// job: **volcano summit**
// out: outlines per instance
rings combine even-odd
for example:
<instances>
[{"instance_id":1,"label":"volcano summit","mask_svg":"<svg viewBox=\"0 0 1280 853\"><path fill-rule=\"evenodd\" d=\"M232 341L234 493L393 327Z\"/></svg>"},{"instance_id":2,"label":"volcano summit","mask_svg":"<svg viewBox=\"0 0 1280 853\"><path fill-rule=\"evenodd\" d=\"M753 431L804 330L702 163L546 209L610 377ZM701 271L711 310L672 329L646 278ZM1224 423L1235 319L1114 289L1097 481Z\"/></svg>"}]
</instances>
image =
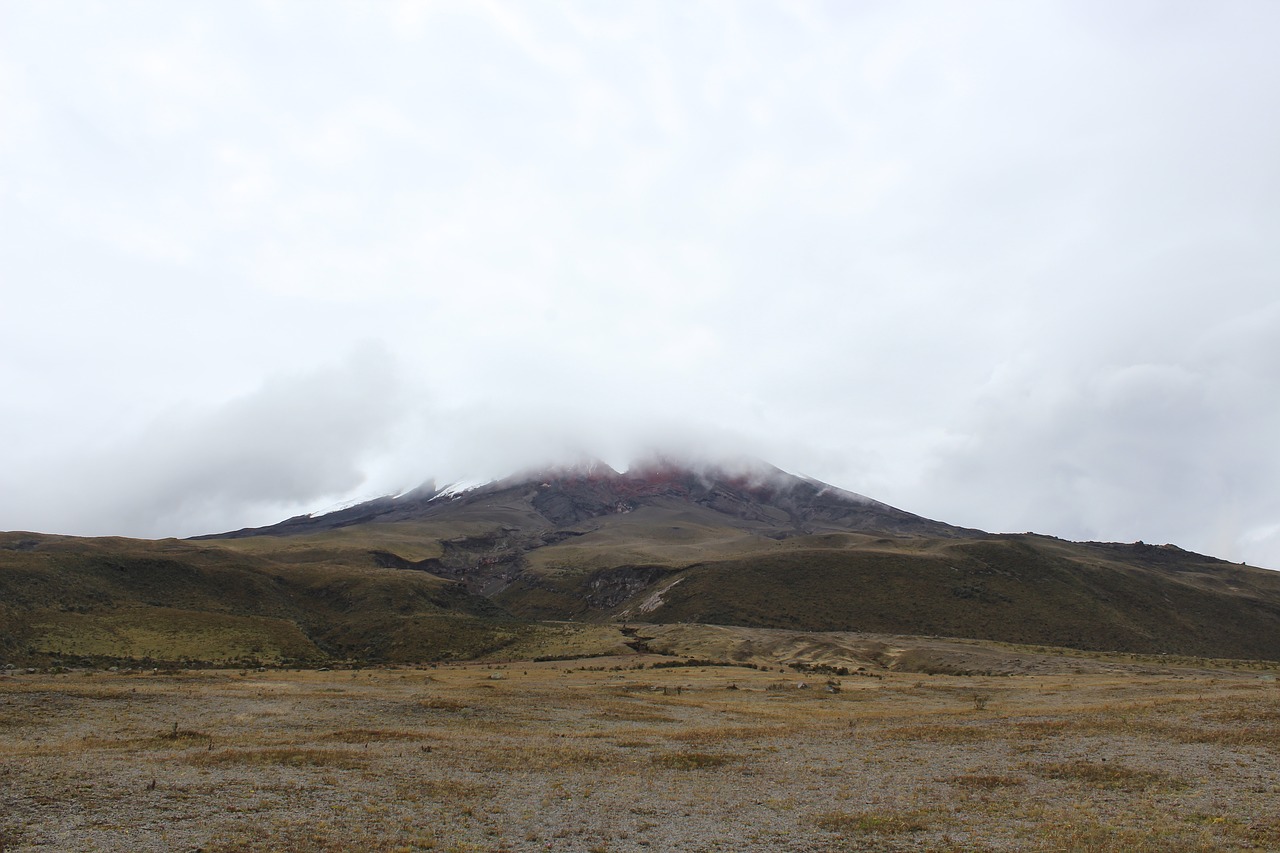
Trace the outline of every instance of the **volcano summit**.
<instances>
[{"instance_id":1,"label":"volcano summit","mask_svg":"<svg viewBox=\"0 0 1280 853\"><path fill-rule=\"evenodd\" d=\"M523 513L521 529L555 529L640 510L698 512L708 522L779 539L818 532L850 531L935 536L981 535L981 531L958 528L921 517L810 478L795 476L763 462L701 466L656 461L620 473L602 462L591 461L571 466L529 471L483 485L466 488L428 484L400 496L379 498L319 516L300 516L270 527L239 530L220 537L292 534L345 527L356 524L405 522L447 518L477 507Z\"/></svg>"}]
</instances>

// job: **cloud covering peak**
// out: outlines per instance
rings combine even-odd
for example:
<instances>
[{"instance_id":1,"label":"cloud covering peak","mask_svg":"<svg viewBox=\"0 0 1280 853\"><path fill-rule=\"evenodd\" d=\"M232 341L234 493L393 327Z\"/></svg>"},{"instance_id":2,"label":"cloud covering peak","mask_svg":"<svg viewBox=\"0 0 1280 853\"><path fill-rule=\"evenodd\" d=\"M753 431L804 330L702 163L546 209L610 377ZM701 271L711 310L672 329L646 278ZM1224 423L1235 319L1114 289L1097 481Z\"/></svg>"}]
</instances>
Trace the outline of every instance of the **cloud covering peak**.
<instances>
[{"instance_id":1,"label":"cloud covering peak","mask_svg":"<svg viewBox=\"0 0 1280 853\"><path fill-rule=\"evenodd\" d=\"M1272 238L1280 224L1280 123L1266 96L1280 87L1280 9L1248 0L1224 6L1148 3L807 4L384 3L145 3L121 7L15 2L0 9L0 267L6 310L0 314L0 528L145 535L205 533L409 486L428 477L478 480L584 452L616 463L655 447L747 453L934 518L989 529L1035 529L1070 537L1159 541L1280 567L1280 497L1273 444L1280 418L1280 262Z\"/></svg>"}]
</instances>

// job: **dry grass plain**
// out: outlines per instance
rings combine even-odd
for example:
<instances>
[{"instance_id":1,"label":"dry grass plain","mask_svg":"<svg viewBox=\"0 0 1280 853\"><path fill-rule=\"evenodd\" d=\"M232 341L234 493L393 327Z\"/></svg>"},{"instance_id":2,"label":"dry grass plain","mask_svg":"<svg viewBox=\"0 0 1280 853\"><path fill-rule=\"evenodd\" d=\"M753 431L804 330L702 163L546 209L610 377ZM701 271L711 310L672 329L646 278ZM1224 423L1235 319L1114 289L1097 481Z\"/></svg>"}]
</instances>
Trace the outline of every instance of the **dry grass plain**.
<instances>
[{"instance_id":1,"label":"dry grass plain","mask_svg":"<svg viewBox=\"0 0 1280 853\"><path fill-rule=\"evenodd\" d=\"M713 851L1187 851L1280 849L1280 692L1273 669L1154 666L1067 658L1029 674L1002 676L924 675L883 670L850 676L799 674L781 667L651 666L671 658L634 655L567 661L314 671L21 672L0 677L0 849L11 850Z\"/></svg>"}]
</instances>

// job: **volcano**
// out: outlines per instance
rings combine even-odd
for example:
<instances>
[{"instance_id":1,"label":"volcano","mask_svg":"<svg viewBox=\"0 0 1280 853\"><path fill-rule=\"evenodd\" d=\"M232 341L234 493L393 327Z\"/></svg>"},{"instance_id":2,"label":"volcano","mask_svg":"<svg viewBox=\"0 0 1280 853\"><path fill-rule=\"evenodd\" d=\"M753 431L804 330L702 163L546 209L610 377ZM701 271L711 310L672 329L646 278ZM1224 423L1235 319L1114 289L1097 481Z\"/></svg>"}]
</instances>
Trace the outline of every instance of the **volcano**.
<instances>
[{"instance_id":1,"label":"volcano","mask_svg":"<svg viewBox=\"0 0 1280 853\"><path fill-rule=\"evenodd\" d=\"M666 573L695 563L776 551L780 542L795 546L821 534L856 534L916 540L951 540L988 534L927 519L857 494L753 460L727 464L695 466L660 459L620 473L599 460L526 472L479 486L437 488L432 482L401 496L379 498L325 514L299 516L269 527L244 529L201 539L239 539L268 536L296 537L386 525L402 532L415 529L439 538L439 554L412 560L388 548L372 552L381 565L426 571L464 584L472 593L500 600L519 614L560 618L609 610ZM591 589L570 594L575 601L545 611L520 600L519 590L538 590L540 599L560 589L550 578L579 578Z\"/></svg>"},{"instance_id":2,"label":"volcano","mask_svg":"<svg viewBox=\"0 0 1280 853\"><path fill-rule=\"evenodd\" d=\"M867 631L964 637L1091 648L1280 657L1280 574L1239 566L1167 545L1071 542L1034 534L992 534L933 520L759 461L696 466L659 459L621 473L599 461L528 472L470 488L429 484L401 496L380 498L327 514L293 518L273 526L221 534L217 540L369 541L368 557L383 568L423 572L454 582L521 619L630 620L707 623L821 631Z\"/></svg>"},{"instance_id":3,"label":"volcano","mask_svg":"<svg viewBox=\"0 0 1280 853\"><path fill-rule=\"evenodd\" d=\"M734 464L696 466L657 460L620 473L599 460L523 473L469 489L454 485L438 488L431 482L401 496L378 498L326 514L298 516L275 525L195 538L205 539L306 533L364 524L441 520L486 509L520 514L521 530L557 530L640 510L696 513L706 522L780 539L819 532L864 532L943 537L983 535L981 531L956 527L921 517L811 478L793 475L764 462L748 460Z\"/></svg>"}]
</instances>

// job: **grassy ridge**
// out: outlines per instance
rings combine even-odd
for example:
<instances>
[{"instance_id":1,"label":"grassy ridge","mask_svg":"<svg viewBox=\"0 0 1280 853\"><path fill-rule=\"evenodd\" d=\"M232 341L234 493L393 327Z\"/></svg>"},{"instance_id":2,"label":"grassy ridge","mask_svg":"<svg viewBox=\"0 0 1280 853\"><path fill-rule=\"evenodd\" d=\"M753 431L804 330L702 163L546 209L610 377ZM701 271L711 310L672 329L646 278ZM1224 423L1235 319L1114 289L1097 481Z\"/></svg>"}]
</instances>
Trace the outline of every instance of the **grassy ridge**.
<instances>
[{"instance_id":1,"label":"grassy ridge","mask_svg":"<svg viewBox=\"0 0 1280 853\"><path fill-rule=\"evenodd\" d=\"M142 660L187 660L216 662L255 661L272 664L287 661L319 661L324 655L293 621L265 617L243 616L159 607L143 608L128 606L110 612L88 613L45 613L35 617L30 641L39 652L62 656Z\"/></svg>"},{"instance_id":2,"label":"grassy ridge","mask_svg":"<svg viewBox=\"0 0 1280 853\"><path fill-rule=\"evenodd\" d=\"M418 660L475 656L511 641L512 620L498 607L452 583L425 573L379 569L368 553L345 549L309 553L306 562L275 561L267 556L200 543L0 534L0 653L11 660L40 655L207 662L309 660L350 657L374 660Z\"/></svg>"},{"instance_id":3,"label":"grassy ridge","mask_svg":"<svg viewBox=\"0 0 1280 853\"><path fill-rule=\"evenodd\" d=\"M710 563L691 568L648 618L661 622L689 622L824 631L851 631L965 637L1103 650L1280 659L1280 578L1252 577L1253 591L1213 589L1189 567L1185 578L1160 576L1099 557L1092 562L1064 553L1064 547L1041 545L1032 537L1006 537L943 545L932 551L802 550Z\"/></svg>"}]
</instances>

